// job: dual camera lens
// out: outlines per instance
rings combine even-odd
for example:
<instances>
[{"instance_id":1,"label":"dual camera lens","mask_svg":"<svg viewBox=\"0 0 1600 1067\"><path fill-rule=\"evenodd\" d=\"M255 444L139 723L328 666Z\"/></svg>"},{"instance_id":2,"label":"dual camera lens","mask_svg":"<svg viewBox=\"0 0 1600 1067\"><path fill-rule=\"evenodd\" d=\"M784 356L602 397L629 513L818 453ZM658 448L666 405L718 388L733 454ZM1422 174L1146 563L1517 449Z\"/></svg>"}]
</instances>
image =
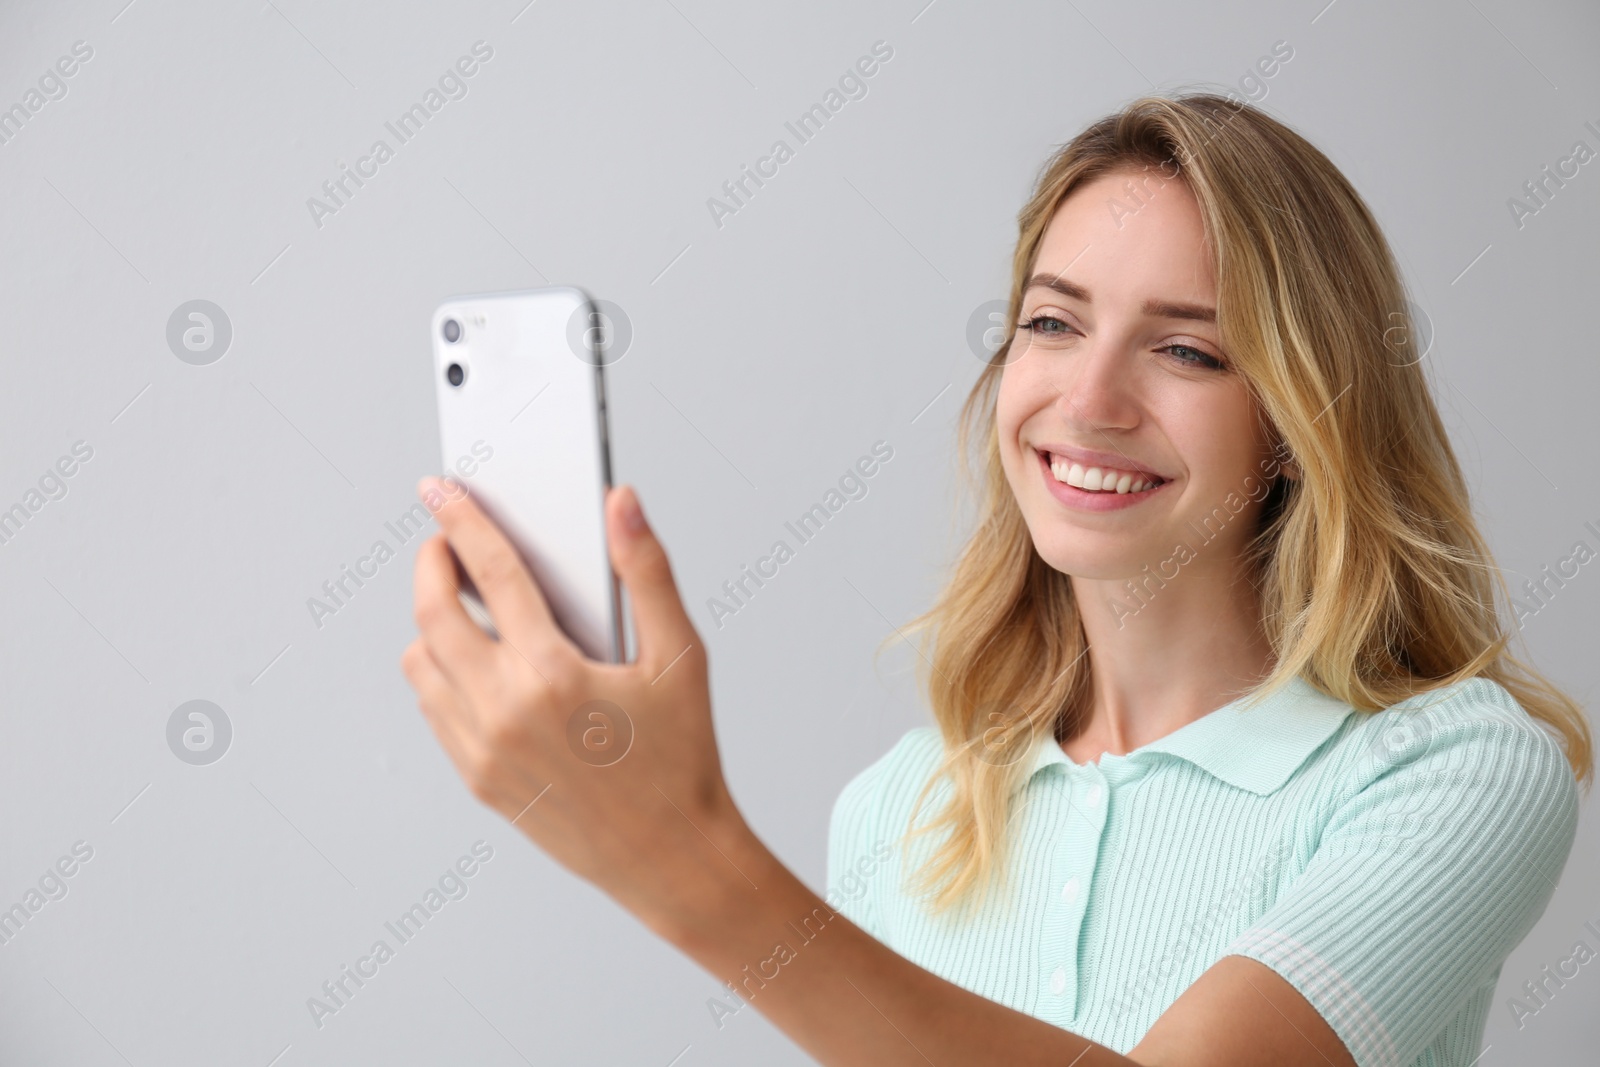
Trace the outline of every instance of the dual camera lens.
<instances>
[{"instance_id":1,"label":"dual camera lens","mask_svg":"<svg viewBox=\"0 0 1600 1067\"><path fill-rule=\"evenodd\" d=\"M453 344L459 341L462 335L461 325L457 320L450 318L444 321L442 325L442 336L447 343ZM457 387L461 385L465 377L465 369L460 362L451 362L446 369L446 377L450 384Z\"/></svg>"}]
</instances>

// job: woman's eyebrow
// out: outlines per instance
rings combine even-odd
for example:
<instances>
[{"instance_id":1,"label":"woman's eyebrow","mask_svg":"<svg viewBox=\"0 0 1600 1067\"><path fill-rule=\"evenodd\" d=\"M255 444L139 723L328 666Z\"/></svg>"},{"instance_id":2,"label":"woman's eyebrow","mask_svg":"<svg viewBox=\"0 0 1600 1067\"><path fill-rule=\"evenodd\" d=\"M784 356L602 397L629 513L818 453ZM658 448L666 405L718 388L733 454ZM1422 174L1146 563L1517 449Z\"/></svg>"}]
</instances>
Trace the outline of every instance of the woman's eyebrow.
<instances>
[{"instance_id":1,"label":"woman's eyebrow","mask_svg":"<svg viewBox=\"0 0 1600 1067\"><path fill-rule=\"evenodd\" d=\"M1146 300L1141 308L1142 313L1151 317L1195 321L1216 324L1216 312L1214 308L1199 305L1168 301ZM1065 296L1092 304L1092 299L1087 289L1056 275L1040 272L1029 279L1028 289L1039 287L1048 288Z\"/></svg>"}]
</instances>

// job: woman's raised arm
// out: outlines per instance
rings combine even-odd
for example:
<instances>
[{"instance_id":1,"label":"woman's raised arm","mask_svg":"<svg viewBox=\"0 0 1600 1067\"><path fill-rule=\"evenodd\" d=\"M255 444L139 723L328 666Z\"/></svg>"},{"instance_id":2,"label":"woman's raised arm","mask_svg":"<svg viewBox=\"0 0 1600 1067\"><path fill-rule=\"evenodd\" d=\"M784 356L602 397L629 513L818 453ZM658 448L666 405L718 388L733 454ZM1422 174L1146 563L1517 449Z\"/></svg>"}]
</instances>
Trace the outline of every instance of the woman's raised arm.
<instances>
[{"instance_id":1,"label":"woman's raised arm","mask_svg":"<svg viewBox=\"0 0 1600 1067\"><path fill-rule=\"evenodd\" d=\"M402 667L432 728L471 790L553 858L595 885L741 995L820 1062L845 1067L1006 1065L1192 1067L1355 1067L1339 1040L1298 992L1268 967L1241 957L1225 958L1199 979L1162 1017L1132 1058L964 989L907 960L832 909L779 861L747 825L726 788L712 726L707 655L681 601L664 549L644 520L631 488L613 489L605 503L612 562L631 599L639 651L633 664L603 664L588 660L558 628L542 594L508 540L466 495L449 496L430 478L418 490L444 531L421 546L415 566L415 615L421 636L404 651ZM458 599L457 558L476 584L502 638L492 639L470 619Z\"/></svg>"}]
</instances>

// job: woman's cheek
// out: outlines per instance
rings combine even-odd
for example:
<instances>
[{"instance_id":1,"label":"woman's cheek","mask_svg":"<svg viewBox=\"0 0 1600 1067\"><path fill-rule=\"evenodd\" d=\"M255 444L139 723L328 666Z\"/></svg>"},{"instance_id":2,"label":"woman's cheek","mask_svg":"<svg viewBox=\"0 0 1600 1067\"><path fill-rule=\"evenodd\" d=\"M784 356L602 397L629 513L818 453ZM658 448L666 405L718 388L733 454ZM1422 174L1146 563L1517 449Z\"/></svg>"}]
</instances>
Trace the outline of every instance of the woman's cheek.
<instances>
[{"instance_id":1,"label":"woman's cheek","mask_svg":"<svg viewBox=\"0 0 1600 1067\"><path fill-rule=\"evenodd\" d=\"M1014 403L1012 385L1003 375L1000 386L996 393L995 410L995 424L1001 447L1002 456L1007 458L1013 449L1019 422L1013 415Z\"/></svg>"},{"instance_id":2,"label":"woman's cheek","mask_svg":"<svg viewBox=\"0 0 1600 1067\"><path fill-rule=\"evenodd\" d=\"M1028 368L1018 361L1007 366L1002 373L996 401L996 423L1003 440L1014 447L1020 427L1036 404L1032 399L1045 383L1033 381Z\"/></svg>"}]
</instances>

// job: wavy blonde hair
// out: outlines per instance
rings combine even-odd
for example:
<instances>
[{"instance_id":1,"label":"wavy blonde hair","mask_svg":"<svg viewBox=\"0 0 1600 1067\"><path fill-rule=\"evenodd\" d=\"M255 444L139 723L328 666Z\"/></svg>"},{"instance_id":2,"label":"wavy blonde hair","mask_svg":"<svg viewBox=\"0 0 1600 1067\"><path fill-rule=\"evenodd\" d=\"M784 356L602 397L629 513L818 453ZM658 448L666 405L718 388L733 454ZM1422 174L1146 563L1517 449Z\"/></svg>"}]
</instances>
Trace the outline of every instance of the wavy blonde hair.
<instances>
[{"instance_id":1,"label":"wavy blonde hair","mask_svg":"<svg viewBox=\"0 0 1600 1067\"><path fill-rule=\"evenodd\" d=\"M1276 660L1258 691L1264 696L1296 676L1361 711L1378 711L1414 695L1480 675L1499 683L1557 736L1579 782L1593 780L1590 727L1580 706L1511 652L1501 607L1511 596L1474 519L1465 482L1428 388L1400 275L1380 227L1354 188L1323 154L1295 132L1250 104L1206 92L1172 97L1146 96L1089 126L1046 162L1019 220L1004 341L960 410L959 454L969 461L974 437L981 442L981 471L961 468L979 503L979 522L935 605L906 627L922 636L919 681L944 741L944 762L916 799L912 822L939 778L953 785L943 810L903 840L948 830L913 880L935 913L986 894L1007 846L1012 800L1037 739L1070 739L1083 726L1091 690L1086 641L1068 577L1041 560L1002 470L993 402L1043 234L1064 199L1082 185L1113 170L1158 168L1182 180L1198 201L1217 282L1217 321L1223 345L1299 474L1273 483L1246 557L1262 599L1262 622Z\"/></svg>"}]
</instances>

